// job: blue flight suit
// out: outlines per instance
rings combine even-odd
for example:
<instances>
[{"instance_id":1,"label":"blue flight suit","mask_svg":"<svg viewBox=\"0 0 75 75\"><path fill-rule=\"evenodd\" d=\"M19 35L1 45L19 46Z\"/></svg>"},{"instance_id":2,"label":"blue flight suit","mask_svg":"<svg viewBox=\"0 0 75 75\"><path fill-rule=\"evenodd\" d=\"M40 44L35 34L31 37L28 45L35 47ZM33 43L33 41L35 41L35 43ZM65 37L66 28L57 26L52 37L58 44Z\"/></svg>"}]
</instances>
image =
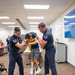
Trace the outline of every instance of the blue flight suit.
<instances>
[{"instance_id":1,"label":"blue flight suit","mask_svg":"<svg viewBox=\"0 0 75 75\"><path fill-rule=\"evenodd\" d=\"M20 75L24 75L23 64L22 58L19 52L19 48L14 45L18 43L18 42L21 43L22 41L23 40L19 37L14 36L16 35L12 35L9 42L10 46L9 55L9 64L8 75L13 75L14 73L14 72L15 65L16 61L19 67L19 71Z\"/></svg>"},{"instance_id":2,"label":"blue flight suit","mask_svg":"<svg viewBox=\"0 0 75 75\"><path fill-rule=\"evenodd\" d=\"M52 74L53 75L57 75L56 67L55 62L55 49L53 44L54 40L53 42L53 37L49 29L46 29L46 30L43 35L43 40L46 41L47 41L47 43L44 48L45 50L45 61L44 65L45 69L45 74L49 74L49 68L51 70Z\"/></svg>"}]
</instances>

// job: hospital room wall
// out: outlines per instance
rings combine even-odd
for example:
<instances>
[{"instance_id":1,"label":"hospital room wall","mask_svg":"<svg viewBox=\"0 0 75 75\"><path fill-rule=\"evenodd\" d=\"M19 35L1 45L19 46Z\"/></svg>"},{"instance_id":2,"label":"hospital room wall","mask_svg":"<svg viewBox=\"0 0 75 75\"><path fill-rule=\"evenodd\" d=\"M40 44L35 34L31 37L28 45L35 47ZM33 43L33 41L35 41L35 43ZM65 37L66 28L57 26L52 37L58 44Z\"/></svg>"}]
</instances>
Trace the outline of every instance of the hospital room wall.
<instances>
[{"instance_id":1,"label":"hospital room wall","mask_svg":"<svg viewBox=\"0 0 75 75\"><path fill-rule=\"evenodd\" d=\"M13 30L9 30L3 29L4 30L0 30L0 38L4 43L6 46L6 39L9 35L12 36L14 31ZM22 29L21 32L21 34L26 34L26 33L34 31L35 32L41 37L42 37L42 35L39 30L26 30Z\"/></svg>"},{"instance_id":2,"label":"hospital room wall","mask_svg":"<svg viewBox=\"0 0 75 75\"><path fill-rule=\"evenodd\" d=\"M74 66L75 66L75 38L69 38L71 39L65 38L64 37L64 16L68 13L74 9L75 9L75 3L71 6L61 15L53 22L50 24L50 28L52 28L52 32L53 34L55 42L58 37L59 42L61 42L67 44L68 48L67 55L67 61ZM60 25L60 26L59 27L59 25Z\"/></svg>"}]
</instances>

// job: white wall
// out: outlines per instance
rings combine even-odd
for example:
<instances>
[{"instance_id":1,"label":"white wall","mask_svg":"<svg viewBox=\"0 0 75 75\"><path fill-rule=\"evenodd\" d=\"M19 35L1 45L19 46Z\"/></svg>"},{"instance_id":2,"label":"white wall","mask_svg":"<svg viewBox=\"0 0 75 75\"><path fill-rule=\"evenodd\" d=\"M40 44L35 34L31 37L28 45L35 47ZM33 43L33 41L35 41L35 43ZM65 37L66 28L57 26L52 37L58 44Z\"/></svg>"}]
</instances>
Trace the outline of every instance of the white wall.
<instances>
[{"instance_id":1,"label":"white wall","mask_svg":"<svg viewBox=\"0 0 75 75\"><path fill-rule=\"evenodd\" d=\"M55 42L57 37L59 40L59 42L66 43L68 47L68 51L67 55L68 53L67 58L68 62L74 66L75 66L75 37L74 39L70 39L64 38L64 16L68 13L74 9L75 9L75 3L68 9L59 17L51 24L50 23L50 28L51 26L53 35L54 37ZM59 29L56 27L59 25L62 27L59 27Z\"/></svg>"},{"instance_id":2,"label":"white wall","mask_svg":"<svg viewBox=\"0 0 75 75\"><path fill-rule=\"evenodd\" d=\"M6 46L6 39L10 34L10 36L13 35L13 30L0 30L0 38L4 43ZM25 34L32 31L36 32L41 38L41 34L39 30L23 30L22 28L21 33L21 34Z\"/></svg>"}]
</instances>

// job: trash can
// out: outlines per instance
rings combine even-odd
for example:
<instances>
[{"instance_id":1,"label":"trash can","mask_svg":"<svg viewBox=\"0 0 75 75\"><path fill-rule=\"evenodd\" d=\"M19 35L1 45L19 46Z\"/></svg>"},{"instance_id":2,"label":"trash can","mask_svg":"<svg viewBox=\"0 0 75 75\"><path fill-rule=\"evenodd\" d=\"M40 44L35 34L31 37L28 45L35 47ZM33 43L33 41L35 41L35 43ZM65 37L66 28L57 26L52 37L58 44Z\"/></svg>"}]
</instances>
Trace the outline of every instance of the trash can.
<instances>
[{"instance_id":1,"label":"trash can","mask_svg":"<svg viewBox=\"0 0 75 75\"><path fill-rule=\"evenodd\" d=\"M55 57L55 61L59 63L62 62L67 62L67 45L63 43L55 42L56 53Z\"/></svg>"}]
</instances>

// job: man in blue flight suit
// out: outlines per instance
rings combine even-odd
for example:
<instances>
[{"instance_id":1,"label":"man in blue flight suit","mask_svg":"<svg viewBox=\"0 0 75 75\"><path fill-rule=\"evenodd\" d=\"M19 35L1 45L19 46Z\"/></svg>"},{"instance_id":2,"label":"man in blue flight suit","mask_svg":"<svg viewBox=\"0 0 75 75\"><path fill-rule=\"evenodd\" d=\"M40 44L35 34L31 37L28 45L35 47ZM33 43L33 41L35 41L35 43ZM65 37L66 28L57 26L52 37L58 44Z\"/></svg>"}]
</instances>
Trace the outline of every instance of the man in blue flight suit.
<instances>
[{"instance_id":1,"label":"man in blue flight suit","mask_svg":"<svg viewBox=\"0 0 75 75\"><path fill-rule=\"evenodd\" d=\"M41 39L41 38L37 36L38 40L40 43L41 47L45 49L45 64L44 62L45 68L45 75L48 75L49 73L49 69L51 69L52 75L57 75L56 67L55 62L55 49L53 44L54 40L53 42L53 37L49 29L47 29L46 25L44 23L40 23L38 26L38 27L41 33L42 31L43 35L43 39Z\"/></svg>"},{"instance_id":2,"label":"man in blue flight suit","mask_svg":"<svg viewBox=\"0 0 75 75\"><path fill-rule=\"evenodd\" d=\"M9 44L10 44L9 57L9 64L8 75L13 75L15 66L16 61L19 67L19 69L20 75L24 75L23 65L22 58L19 52L19 49L23 47L25 45L25 41L24 43L20 37L21 31L19 27L15 27L14 29L14 33L10 38Z\"/></svg>"}]
</instances>

